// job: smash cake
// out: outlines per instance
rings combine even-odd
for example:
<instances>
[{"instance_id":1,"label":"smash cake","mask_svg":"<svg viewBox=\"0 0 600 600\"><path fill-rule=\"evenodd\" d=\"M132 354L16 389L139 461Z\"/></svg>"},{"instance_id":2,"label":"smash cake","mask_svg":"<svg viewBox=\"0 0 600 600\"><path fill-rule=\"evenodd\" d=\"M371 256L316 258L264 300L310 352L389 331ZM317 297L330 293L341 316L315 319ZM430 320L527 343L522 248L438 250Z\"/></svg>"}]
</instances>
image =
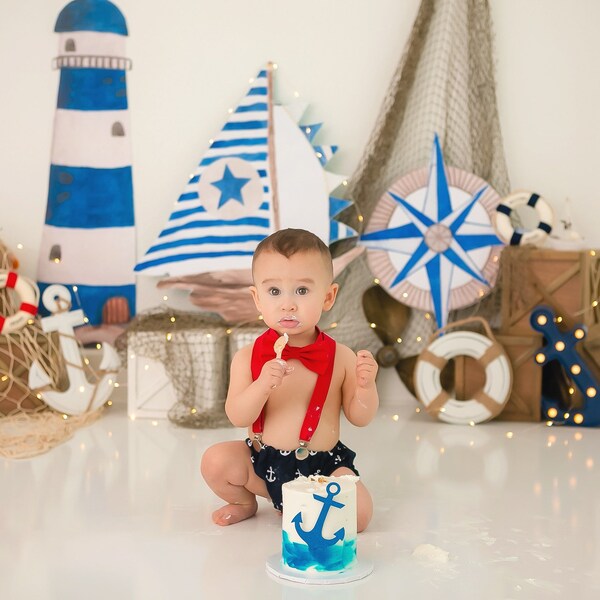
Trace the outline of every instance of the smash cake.
<instances>
[{"instance_id":1,"label":"smash cake","mask_svg":"<svg viewBox=\"0 0 600 600\"><path fill-rule=\"evenodd\" d=\"M305 583L338 583L360 579L372 572L372 565L359 565L357 558L357 511L356 476L345 475L340 477L302 476L283 485L282 544L281 556L272 557L267 563L267 570L276 576Z\"/></svg>"}]
</instances>

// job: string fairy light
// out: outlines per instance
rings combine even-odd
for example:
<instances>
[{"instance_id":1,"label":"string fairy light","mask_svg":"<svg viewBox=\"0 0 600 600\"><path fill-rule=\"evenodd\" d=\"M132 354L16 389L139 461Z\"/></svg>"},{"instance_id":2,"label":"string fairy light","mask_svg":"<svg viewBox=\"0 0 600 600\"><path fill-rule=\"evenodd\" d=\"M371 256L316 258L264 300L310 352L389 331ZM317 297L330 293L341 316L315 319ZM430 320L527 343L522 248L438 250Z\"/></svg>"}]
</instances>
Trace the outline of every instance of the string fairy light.
<instances>
[{"instance_id":1,"label":"string fairy light","mask_svg":"<svg viewBox=\"0 0 600 600\"><path fill-rule=\"evenodd\" d=\"M577 326L567 331L563 331L557 325L563 320L553 314L552 310L546 307L541 307L533 311L530 321L533 328L543 334L547 345L535 355L535 362L542 366L553 360L557 360L563 368L572 374L576 385L588 399L594 399L598 393L597 384L585 361L576 351L576 345L586 337L584 328ZM597 406L593 405L586 405L573 415L567 411L562 414L562 423L572 422L577 425L583 424L586 419L583 411L587 409L588 425L595 425L598 419ZM548 425L555 422L559 415L559 410L555 405L546 409L546 414L549 419ZM575 386L569 386L568 391L569 395L573 396L575 392Z\"/></svg>"}]
</instances>

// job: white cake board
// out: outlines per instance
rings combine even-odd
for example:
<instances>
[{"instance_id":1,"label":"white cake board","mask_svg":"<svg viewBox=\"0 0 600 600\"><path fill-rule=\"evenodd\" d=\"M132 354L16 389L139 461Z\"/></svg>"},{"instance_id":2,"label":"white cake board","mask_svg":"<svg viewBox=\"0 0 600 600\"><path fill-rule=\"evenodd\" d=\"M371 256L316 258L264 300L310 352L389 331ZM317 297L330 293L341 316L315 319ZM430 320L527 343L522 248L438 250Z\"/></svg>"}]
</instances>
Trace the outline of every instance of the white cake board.
<instances>
[{"instance_id":1,"label":"white cake board","mask_svg":"<svg viewBox=\"0 0 600 600\"><path fill-rule=\"evenodd\" d=\"M290 568L282 563L281 554L275 554L268 558L266 562L266 569L268 574L277 578L303 584L316 585L329 585L350 583L364 578L370 575L373 571L373 562L368 560L361 560L354 564L351 568L338 572L311 572L310 574Z\"/></svg>"}]
</instances>

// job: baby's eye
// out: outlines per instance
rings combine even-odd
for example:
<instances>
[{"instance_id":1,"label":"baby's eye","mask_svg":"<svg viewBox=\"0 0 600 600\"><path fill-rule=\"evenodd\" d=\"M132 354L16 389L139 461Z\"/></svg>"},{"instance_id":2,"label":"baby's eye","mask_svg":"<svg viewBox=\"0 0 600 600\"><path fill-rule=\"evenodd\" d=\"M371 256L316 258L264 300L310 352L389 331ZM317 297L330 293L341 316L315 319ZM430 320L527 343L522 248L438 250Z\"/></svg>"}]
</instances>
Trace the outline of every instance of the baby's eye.
<instances>
[{"instance_id":1,"label":"baby's eye","mask_svg":"<svg viewBox=\"0 0 600 600\"><path fill-rule=\"evenodd\" d=\"M306 295L309 291L307 287L301 287L297 289L296 292L299 295Z\"/></svg>"},{"instance_id":2,"label":"baby's eye","mask_svg":"<svg viewBox=\"0 0 600 600\"><path fill-rule=\"evenodd\" d=\"M268 294L272 296L276 296L280 295L281 291L277 288L275 287L269 288L268 293Z\"/></svg>"}]
</instances>

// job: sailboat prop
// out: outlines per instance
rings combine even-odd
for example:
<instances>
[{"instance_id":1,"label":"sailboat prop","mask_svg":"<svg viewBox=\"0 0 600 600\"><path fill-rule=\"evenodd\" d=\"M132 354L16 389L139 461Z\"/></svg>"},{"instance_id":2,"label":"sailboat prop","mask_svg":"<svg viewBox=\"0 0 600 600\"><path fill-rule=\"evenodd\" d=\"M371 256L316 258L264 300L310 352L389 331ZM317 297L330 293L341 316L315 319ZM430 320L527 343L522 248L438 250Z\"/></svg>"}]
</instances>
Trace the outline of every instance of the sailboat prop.
<instances>
[{"instance_id":1,"label":"sailboat prop","mask_svg":"<svg viewBox=\"0 0 600 600\"><path fill-rule=\"evenodd\" d=\"M250 271L252 255L258 243L272 232L289 227L310 229L327 244L357 236L357 232L334 218L352 203L330 194L346 181L344 176L326 171L325 167L338 147L312 144L322 124L298 125L307 105L298 103L285 106L273 102L273 64L269 63L251 82L251 87L235 109L231 109L229 118L202 158L176 203L166 225L134 269L137 273L170 278L160 282L157 287L191 289L191 301L202 309L218 312L228 320L243 320L256 317L256 311L247 292L251 279ZM336 262L338 271L363 249L361 248Z\"/></svg>"}]
</instances>

